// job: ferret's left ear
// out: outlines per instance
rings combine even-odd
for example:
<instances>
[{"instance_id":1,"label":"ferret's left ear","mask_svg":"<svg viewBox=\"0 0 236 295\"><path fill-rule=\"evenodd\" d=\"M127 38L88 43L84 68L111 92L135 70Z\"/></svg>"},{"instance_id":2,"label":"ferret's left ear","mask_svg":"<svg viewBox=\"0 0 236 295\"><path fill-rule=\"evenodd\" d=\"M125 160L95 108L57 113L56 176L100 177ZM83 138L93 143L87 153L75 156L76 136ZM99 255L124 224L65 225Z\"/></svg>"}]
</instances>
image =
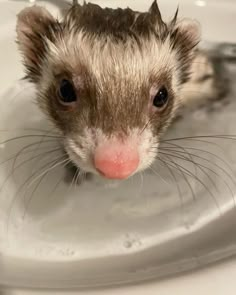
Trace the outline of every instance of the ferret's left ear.
<instances>
[{"instance_id":1,"label":"ferret's left ear","mask_svg":"<svg viewBox=\"0 0 236 295\"><path fill-rule=\"evenodd\" d=\"M28 72L27 74L32 81L36 82L40 74L40 64L44 56L47 49L46 42L46 38L51 40L53 36L53 29L57 23L53 16L45 9L41 7L36 6L26 8L19 13L17 17L17 24L16 28L17 36L17 41L19 48L23 55L25 65Z\"/></svg>"},{"instance_id":2,"label":"ferret's left ear","mask_svg":"<svg viewBox=\"0 0 236 295\"><path fill-rule=\"evenodd\" d=\"M196 47L200 41L201 37L201 29L200 24L196 20L188 19L187 18L176 22L172 30L172 34L171 36L173 44L173 47L179 47L187 53L187 51L190 51Z\"/></svg>"},{"instance_id":3,"label":"ferret's left ear","mask_svg":"<svg viewBox=\"0 0 236 295\"><path fill-rule=\"evenodd\" d=\"M173 22L172 21L170 32L170 36L171 48L175 51L179 69L180 77L180 84L186 83L189 79L191 75L191 66L197 52L197 46L200 40L201 32L199 23L197 21L186 19L180 21L176 21L176 16Z\"/></svg>"}]
</instances>

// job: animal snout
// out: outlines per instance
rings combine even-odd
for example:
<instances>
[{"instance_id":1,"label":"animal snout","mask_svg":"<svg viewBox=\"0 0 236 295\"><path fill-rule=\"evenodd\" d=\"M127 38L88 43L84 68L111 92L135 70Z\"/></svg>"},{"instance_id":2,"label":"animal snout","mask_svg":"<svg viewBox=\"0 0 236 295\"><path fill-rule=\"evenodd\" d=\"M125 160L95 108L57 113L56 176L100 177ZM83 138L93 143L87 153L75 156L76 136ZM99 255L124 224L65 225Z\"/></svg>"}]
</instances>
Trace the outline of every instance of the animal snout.
<instances>
[{"instance_id":1,"label":"animal snout","mask_svg":"<svg viewBox=\"0 0 236 295\"><path fill-rule=\"evenodd\" d=\"M94 156L94 165L98 172L107 178L112 179L126 179L134 173L138 167L139 163L139 155L138 151L137 146L133 145L130 143L121 142L117 141L108 141L105 143L101 144L96 148Z\"/></svg>"}]
</instances>

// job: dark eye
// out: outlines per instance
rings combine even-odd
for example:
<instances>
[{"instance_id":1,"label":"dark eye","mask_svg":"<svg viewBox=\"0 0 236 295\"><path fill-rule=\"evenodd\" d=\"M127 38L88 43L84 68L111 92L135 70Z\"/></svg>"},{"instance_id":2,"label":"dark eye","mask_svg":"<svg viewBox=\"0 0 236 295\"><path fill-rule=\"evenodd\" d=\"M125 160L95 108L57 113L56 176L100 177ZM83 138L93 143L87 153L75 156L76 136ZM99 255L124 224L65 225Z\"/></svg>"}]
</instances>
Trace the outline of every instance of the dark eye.
<instances>
[{"instance_id":1,"label":"dark eye","mask_svg":"<svg viewBox=\"0 0 236 295\"><path fill-rule=\"evenodd\" d=\"M155 96L153 100L153 105L158 108L163 108L166 104L168 101L168 92L166 88L165 87L161 87Z\"/></svg>"},{"instance_id":2,"label":"dark eye","mask_svg":"<svg viewBox=\"0 0 236 295\"><path fill-rule=\"evenodd\" d=\"M60 98L61 102L65 104L69 104L75 102L77 99L73 84L69 81L65 79L63 79L60 84L59 93Z\"/></svg>"}]
</instances>

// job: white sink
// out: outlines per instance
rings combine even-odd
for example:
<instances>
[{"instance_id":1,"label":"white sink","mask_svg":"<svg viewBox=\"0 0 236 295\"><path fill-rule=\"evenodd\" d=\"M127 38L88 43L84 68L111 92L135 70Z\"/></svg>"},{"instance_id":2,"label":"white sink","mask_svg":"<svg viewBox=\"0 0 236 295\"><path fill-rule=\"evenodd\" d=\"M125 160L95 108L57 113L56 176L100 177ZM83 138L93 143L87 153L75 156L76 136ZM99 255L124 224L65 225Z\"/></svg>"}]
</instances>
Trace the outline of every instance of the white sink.
<instances>
[{"instance_id":1,"label":"white sink","mask_svg":"<svg viewBox=\"0 0 236 295\"><path fill-rule=\"evenodd\" d=\"M139 235L141 231L134 232L135 226L132 222L138 215L145 219L146 211L142 209L143 201L135 200L141 204L133 206L132 200L123 199L116 196L119 200L115 207L111 199L105 207L101 200L101 205L93 203L93 210L98 211L105 216L106 206L113 209L113 217L118 219L112 223L108 214L101 224L108 231L104 233L104 240L99 250L99 243L93 245L94 235L100 231L93 231L94 222L88 223L80 233L86 235L91 231L91 245L88 244L89 239L76 239L72 240L74 227L70 231L66 226L71 222L78 221L78 217L71 214L71 207L76 205L85 206L86 211L87 201L75 201L76 191L72 195L74 204L63 198L58 201L54 216L53 208L55 202L48 205L49 209L45 210L46 198L41 202L35 203L33 211L36 217L29 220L21 237L17 224L21 211L14 211L15 217L12 227L17 226L10 233L10 246L8 247L0 222L0 240L3 246L0 247L0 268L7 273L11 268L20 276L7 280L7 274L4 275L5 281L0 283L4 283L8 287L13 286L12 290L3 291L7 294L42 294L38 291L17 290L16 286L40 287L40 274L43 278L41 287L46 287L47 285L44 274L44 262L54 263L54 267L50 268L51 263L46 270L50 278L54 279L50 272L55 271L55 264L62 262L75 263L75 268L80 265L76 265L79 254L76 243L81 242L88 243L81 247L81 252L84 260L104 257L105 252L108 257L114 255L121 255L120 264L114 259L117 273L126 265L130 268L130 261L136 261L125 257L133 255L139 260L139 251L152 246L152 241L148 240L148 234L143 234L143 238L140 242ZM1 128L11 128L24 126L26 120L32 120L32 124L37 124L41 118L36 116L32 119L31 112L35 112L34 106L30 106L29 110L23 109L20 99L24 95L23 100L35 93L30 85L17 81L23 77L23 69L20 62L20 57L14 42L16 14L24 7L31 4L27 1L12 1L0 0L0 57L1 85L0 94L7 93L0 101L1 116L0 123ZM137 281L129 286L123 285L121 280L120 286L109 289L96 289L96 282L93 286L93 290L86 290L86 294L112 294L116 295L129 294L163 295L168 294L236 294L235 282L236 268L236 262L229 260L200 270L190 271L168 279L142 283L142 277L139 273L140 284L136 285ZM179 5L181 16L186 16L198 19L202 25L203 41L236 43L236 35L233 30L236 26L236 2L232 0L223 1L219 0L196 1L184 0L158 0L164 19L170 19ZM129 6L137 10L146 10L152 1L140 0L98 0L93 1L103 6L116 7L124 7ZM130 215L130 223L129 233L122 237L122 231L127 225L121 225L120 213ZM37 1L41 5L45 5L55 14L59 13L58 8L55 3L63 4L63 1L47 1ZM53 285L48 285L51 289L62 288L63 272L68 276L67 271L71 271L74 267L62 269L59 277ZM21 110L16 115L17 122L6 122L6 118L14 113L8 103L8 95L10 99L10 103L15 104L15 109ZM20 282L20 278L28 278L24 273L20 274L21 268L26 270L29 264L35 264L34 268L28 277L29 282ZM188 261L187 266L174 266L185 269L196 269L198 262L196 258L196 261ZM155 239L169 240L163 225L163 232ZM0 197L0 209L8 206L7 200ZM77 287L75 273L71 273L71 286ZM191 230L197 230L203 225L196 222ZM158 206L147 212L154 214L160 211ZM110 235L111 242L104 249L105 241ZM112 267L111 260L107 259L107 271ZM227 255L220 251L222 258L230 257L230 249ZM84 263L84 267L89 269L89 263L78 260L80 264ZM63 239L69 239L71 244L67 247ZM11 194L11 186L4 193ZM110 221L113 227L109 229L107 225ZM63 294L70 294L71 290L66 290ZM76 291L76 294L84 294L84 291ZM86 222L87 215L80 220ZM150 236L154 237L154 234L150 228ZM219 259L207 258L211 262ZM91 211L89 216L93 217L93 211ZM145 269L143 269L143 277L145 277ZM70 282L66 281L66 289ZM114 272L110 277L113 281ZM145 224L140 222L140 228ZM116 246L122 240L123 244ZM98 257L93 257L93 251ZM212 256L217 255L213 250ZM2 172L0 168L0 177L2 177ZM167 207L171 205L165 201ZM115 228L117 232L110 232ZM20 243L13 243L14 239ZM101 215L97 220L102 220ZM143 231L148 231L146 226ZM59 247L54 247L57 242ZM204 265L203 260L199 265ZM82 268L79 275L83 274ZM166 226L166 230L172 230ZM131 271L135 272L135 266ZM130 189L128 184L126 190ZM170 237L174 238L175 233ZM41 194L46 192L42 190ZM104 258L103 265L106 261Z\"/></svg>"}]
</instances>

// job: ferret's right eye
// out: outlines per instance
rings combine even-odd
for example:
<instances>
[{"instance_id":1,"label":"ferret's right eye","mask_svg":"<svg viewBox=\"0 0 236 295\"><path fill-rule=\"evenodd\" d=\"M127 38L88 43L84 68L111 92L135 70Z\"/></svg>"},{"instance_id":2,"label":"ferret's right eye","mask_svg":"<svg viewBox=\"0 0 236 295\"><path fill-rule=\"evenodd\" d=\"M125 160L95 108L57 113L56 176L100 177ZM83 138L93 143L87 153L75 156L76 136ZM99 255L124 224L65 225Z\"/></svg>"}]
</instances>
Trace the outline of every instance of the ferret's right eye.
<instances>
[{"instance_id":1,"label":"ferret's right eye","mask_svg":"<svg viewBox=\"0 0 236 295\"><path fill-rule=\"evenodd\" d=\"M59 92L59 96L60 102L61 102L66 105L74 102L78 99L77 98L73 84L68 80L64 79L60 82Z\"/></svg>"}]
</instances>

